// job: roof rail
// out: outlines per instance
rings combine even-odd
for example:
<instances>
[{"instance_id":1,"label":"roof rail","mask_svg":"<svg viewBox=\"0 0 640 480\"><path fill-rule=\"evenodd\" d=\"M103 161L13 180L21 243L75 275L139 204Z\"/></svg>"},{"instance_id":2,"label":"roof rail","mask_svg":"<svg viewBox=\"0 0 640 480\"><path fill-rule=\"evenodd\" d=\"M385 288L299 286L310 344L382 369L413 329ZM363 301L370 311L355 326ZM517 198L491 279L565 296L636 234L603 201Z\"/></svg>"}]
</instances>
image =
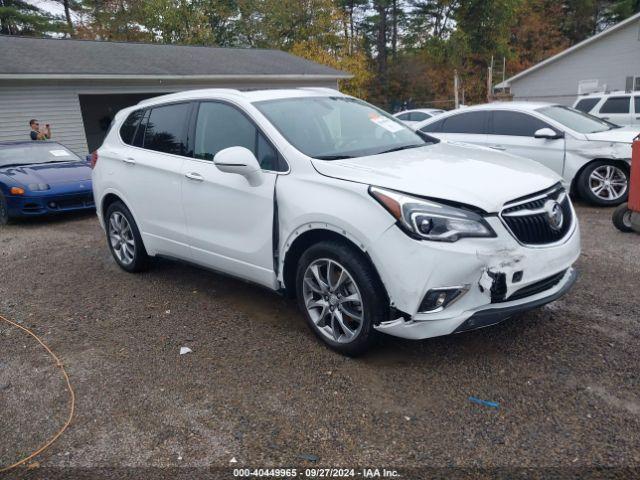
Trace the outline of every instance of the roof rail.
<instances>
[{"instance_id":1,"label":"roof rail","mask_svg":"<svg viewBox=\"0 0 640 480\"><path fill-rule=\"evenodd\" d=\"M152 103L160 97L166 99L170 99L173 97L182 98L191 94L197 94L197 92L205 92L213 90L220 93L224 93L237 95L241 96L242 92L238 89L224 88L198 88L200 89L185 90L152 97L139 101L137 105L144 105Z\"/></svg>"}]
</instances>

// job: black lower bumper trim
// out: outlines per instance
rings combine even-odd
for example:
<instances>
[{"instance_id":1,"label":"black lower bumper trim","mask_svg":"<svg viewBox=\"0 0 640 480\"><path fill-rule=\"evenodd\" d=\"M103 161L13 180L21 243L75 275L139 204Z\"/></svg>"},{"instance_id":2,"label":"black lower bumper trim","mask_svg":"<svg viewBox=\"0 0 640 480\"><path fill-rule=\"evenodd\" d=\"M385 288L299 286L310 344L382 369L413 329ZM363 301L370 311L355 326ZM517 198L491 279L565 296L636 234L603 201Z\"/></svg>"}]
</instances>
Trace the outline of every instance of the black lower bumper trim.
<instances>
[{"instance_id":1,"label":"black lower bumper trim","mask_svg":"<svg viewBox=\"0 0 640 480\"><path fill-rule=\"evenodd\" d=\"M497 308L491 308L477 312L470 317L456 329L453 333L457 333L480 328L496 324L506 320L515 315L541 306L557 299L564 295L567 291L571 289L577 278L577 270L571 269L569 273L570 276L560 290L549 296L536 300L522 304L512 306Z\"/></svg>"}]
</instances>

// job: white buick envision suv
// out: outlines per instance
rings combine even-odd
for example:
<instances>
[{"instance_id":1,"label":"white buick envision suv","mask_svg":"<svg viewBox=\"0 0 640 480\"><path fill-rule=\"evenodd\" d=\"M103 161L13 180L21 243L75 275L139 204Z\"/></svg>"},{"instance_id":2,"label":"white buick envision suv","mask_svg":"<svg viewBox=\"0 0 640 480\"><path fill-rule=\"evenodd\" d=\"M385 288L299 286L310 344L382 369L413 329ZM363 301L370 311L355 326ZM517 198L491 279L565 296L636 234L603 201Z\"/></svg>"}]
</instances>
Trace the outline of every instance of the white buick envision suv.
<instances>
[{"instance_id":1,"label":"white buick envision suv","mask_svg":"<svg viewBox=\"0 0 640 480\"><path fill-rule=\"evenodd\" d=\"M556 299L568 291L577 277L572 266L581 251L576 214L557 174L533 161L515 161L507 154L469 146L450 144L413 131L386 113L362 101L325 88L244 92L218 89L184 92L146 100L117 114L103 145L93 155L93 186L98 215L107 236L108 245L118 265L130 273L145 269L150 257L161 256L186 260L296 297L313 332L333 349L352 355L365 351L379 331L414 340L488 326Z\"/></svg>"}]
</instances>

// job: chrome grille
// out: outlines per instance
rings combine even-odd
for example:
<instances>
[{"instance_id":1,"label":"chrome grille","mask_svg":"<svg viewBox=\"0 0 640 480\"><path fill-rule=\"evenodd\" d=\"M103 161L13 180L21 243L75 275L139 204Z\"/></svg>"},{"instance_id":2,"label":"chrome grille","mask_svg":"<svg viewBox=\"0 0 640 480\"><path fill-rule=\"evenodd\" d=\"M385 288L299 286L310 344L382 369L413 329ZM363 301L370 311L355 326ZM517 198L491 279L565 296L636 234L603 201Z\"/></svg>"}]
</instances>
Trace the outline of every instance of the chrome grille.
<instances>
[{"instance_id":1,"label":"chrome grille","mask_svg":"<svg viewBox=\"0 0 640 480\"><path fill-rule=\"evenodd\" d=\"M515 238L522 244L534 246L542 246L552 244L560 241L573 229L574 221L574 216L569 197L562 185L557 185L548 190L508 203L500 214L501 219Z\"/></svg>"}]
</instances>

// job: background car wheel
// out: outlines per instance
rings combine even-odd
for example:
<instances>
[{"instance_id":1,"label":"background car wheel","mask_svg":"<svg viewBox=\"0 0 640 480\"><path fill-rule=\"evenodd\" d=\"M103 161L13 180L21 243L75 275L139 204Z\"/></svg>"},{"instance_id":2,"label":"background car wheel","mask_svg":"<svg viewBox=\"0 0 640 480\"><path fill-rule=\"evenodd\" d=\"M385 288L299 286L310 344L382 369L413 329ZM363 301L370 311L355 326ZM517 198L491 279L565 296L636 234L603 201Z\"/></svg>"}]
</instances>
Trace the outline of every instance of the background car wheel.
<instances>
[{"instance_id":1,"label":"background car wheel","mask_svg":"<svg viewBox=\"0 0 640 480\"><path fill-rule=\"evenodd\" d=\"M4 195L0 192L0 227L1 225L5 225L9 222L8 207Z\"/></svg>"},{"instance_id":2,"label":"background car wheel","mask_svg":"<svg viewBox=\"0 0 640 480\"><path fill-rule=\"evenodd\" d=\"M582 198L590 203L600 206L615 206L626 201L628 195L629 169L619 163L608 161L596 161L588 165L582 172L578 180L578 190Z\"/></svg>"},{"instance_id":3,"label":"background car wheel","mask_svg":"<svg viewBox=\"0 0 640 480\"><path fill-rule=\"evenodd\" d=\"M148 266L149 258L143 244L138 228L128 208L121 201L116 201L109 206L106 213L105 218L108 245L111 252L118 265L123 269L129 272L139 272L145 270Z\"/></svg>"},{"instance_id":4,"label":"background car wheel","mask_svg":"<svg viewBox=\"0 0 640 480\"><path fill-rule=\"evenodd\" d=\"M616 208L613 213L612 218L613 223L616 228L623 232L633 232L631 220L632 211L628 207L628 203L623 203Z\"/></svg>"},{"instance_id":5,"label":"background car wheel","mask_svg":"<svg viewBox=\"0 0 640 480\"><path fill-rule=\"evenodd\" d=\"M344 354L353 356L363 353L372 345L376 336L375 325L388 319L388 305L387 296L369 260L357 249L336 241L323 241L312 246L302 255L298 264L296 279L296 288L298 303L314 333L331 348Z\"/></svg>"}]
</instances>

